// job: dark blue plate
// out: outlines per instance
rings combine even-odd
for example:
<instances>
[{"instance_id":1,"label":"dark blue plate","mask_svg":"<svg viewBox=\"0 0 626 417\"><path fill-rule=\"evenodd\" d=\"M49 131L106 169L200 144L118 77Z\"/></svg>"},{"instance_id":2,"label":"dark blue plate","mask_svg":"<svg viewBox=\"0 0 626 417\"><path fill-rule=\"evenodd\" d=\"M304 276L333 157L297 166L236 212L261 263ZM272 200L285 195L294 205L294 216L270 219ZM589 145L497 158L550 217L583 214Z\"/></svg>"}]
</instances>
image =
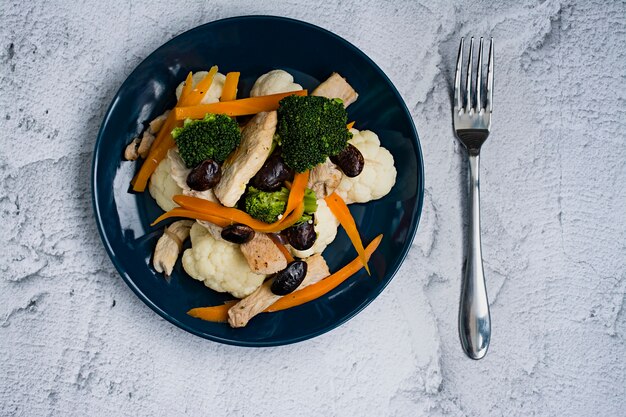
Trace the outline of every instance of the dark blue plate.
<instances>
[{"instance_id":1,"label":"dark blue plate","mask_svg":"<svg viewBox=\"0 0 626 417\"><path fill-rule=\"evenodd\" d=\"M100 129L94 152L92 179L94 210L100 233L108 254L122 277L139 298L168 321L192 333L214 341L241 346L273 346L298 342L324 333L347 321L372 301L388 284L406 256L417 228L423 200L423 162L418 137L410 115L399 93L379 67L356 47L330 32L304 22L271 16L246 16L215 21L188 31L164 44L144 60L124 82L111 104ZM341 73L359 93L358 101L349 107L349 120L356 120L356 128L373 130L393 155L398 172L397 182L388 196L378 201L350 206L365 243L382 233L385 237L370 262L372 277L362 271L326 296L301 306L277 313L258 315L244 329L232 329L226 324L205 322L185 314L192 307L217 305L232 297L212 291L186 274L179 261L169 282L153 270L150 264L152 252L163 226L149 227L150 222L162 212L147 191L142 194L129 193L129 183L140 164L121 160L126 143L144 128L145 123L175 104L174 88L189 72L207 69L218 64L220 72L241 71L240 96L247 95L256 77L272 69L281 68L291 73L304 88L313 88L333 72ZM323 253L331 270L335 271L356 257L345 232L341 229L337 238Z\"/></svg>"}]
</instances>

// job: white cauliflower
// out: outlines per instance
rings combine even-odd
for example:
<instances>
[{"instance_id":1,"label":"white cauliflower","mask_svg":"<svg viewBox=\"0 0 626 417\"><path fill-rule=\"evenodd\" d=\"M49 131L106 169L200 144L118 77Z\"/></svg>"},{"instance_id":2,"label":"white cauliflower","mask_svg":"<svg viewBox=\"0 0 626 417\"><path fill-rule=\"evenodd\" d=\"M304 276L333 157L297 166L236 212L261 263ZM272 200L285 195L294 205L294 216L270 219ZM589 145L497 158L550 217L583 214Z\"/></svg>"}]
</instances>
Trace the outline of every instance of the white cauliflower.
<instances>
[{"instance_id":1,"label":"white cauliflower","mask_svg":"<svg viewBox=\"0 0 626 417\"><path fill-rule=\"evenodd\" d=\"M350 129L354 137L348 142L357 147L363 156L365 161L363 172L356 177L352 178L344 176L335 192L342 197L347 204L354 203L364 203L384 197L391 189L395 183L397 173L394 164L393 156L388 150L380 146L380 142L377 135L369 130L359 131L356 129Z\"/></svg>"},{"instance_id":2,"label":"white cauliflower","mask_svg":"<svg viewBox=\"0 0 626 417\"><path fill-rule=\"evenodd\" d=\"M172 200L173 195L182 194L182 188L177 185L171 175L171 163L168 158L164 158L159 164L150 179L149 188L150 193L157 203L164 211L168 211L178 206Z\"/></svg>"},{"instance_id":3,"label":"white cauliflower","mask_svg":"<svg viewBox=\"0 0 626 417\"><path fill-rule=\"evenodd\" d=\"M208 104L218 102L221 95L226 77L222 74L218 72L215 75L211 85L208 91L203 98L201 102L203 104ZM200 71L193 74L192 79L192 87L194 87L207 75L208 71ZM184 85L184 81L177 86L176 91L176 95L177 99L179 99Z\"/></svg>"},{"instance_id":4,"label":"white cauliflower","mask_svg":"<svg viewBox=\"0 0 626 417\"><path fill-rule=\"evenodd\" d=\"M329 244L333 242L336 236L339 223L328 207L324 199L317 200L318 207L315 213L315 223L314 228L317 234L317 238L313 246L307 250L301 251L291 248L291 251L294 256L301 258L306 258L314 254L323 252Z\"/></svg>"},{"instance_id":5,"label":"white cauliflower","mask_svg":"<svg viewBox=\"0 0 626 417\"><path fill-rule=\"evenodd\" d=\"M252 97L288 92L302 90L302 86L294 82L293 76L284 70L273 70L260 76L255 82L251 90L250 95Z\"/></svg>"},{"instance_id":6,"label":"white cauliflower","mask_svg":"<svg viewBox=\"0 0 626 417\"><path fill-rule=\"evenodd\" d=\"M227 292L238 298L243 298L254 292L264 281L266 275L256 274L252 272L238 245L222 240L217 240L203 227L199 223L194 223L190 232L192 247L184 252L182 259L182 264L186 272L193 278L204 282L207 287L219 292Z\"/></svg>"}]
</instances>

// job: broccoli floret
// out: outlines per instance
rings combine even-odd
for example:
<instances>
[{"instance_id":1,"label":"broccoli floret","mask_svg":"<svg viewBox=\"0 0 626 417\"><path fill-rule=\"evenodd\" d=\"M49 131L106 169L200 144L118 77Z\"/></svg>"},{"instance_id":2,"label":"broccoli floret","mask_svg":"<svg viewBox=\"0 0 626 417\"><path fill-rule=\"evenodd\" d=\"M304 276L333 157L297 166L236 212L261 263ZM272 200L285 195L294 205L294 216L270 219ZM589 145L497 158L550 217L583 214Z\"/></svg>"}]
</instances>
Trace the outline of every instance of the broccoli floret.
<instances>
[{"instance_id":1,"label":"broccoli floret","mask_svg":"<svg viewBox=\"0 0 626 417\"><path fill-rule=\"evenodd\" d=\"M172 131L172 135L178 147L181 157L188 168L193 168L201 162L207 159L211 159L219 163L223 162L234 149L239 145L241 138L240 130L235 120L225 115L219 114L206 114L204 119L196 120L185 119L183 127L176 128Z\"/></svg>"},{"instance_id":2,"label":"broccoli floret","mask_svg":"<svg viewBox=\"0 0 626 417\"><path fill-rule=\"evenodd\" d=\"M253 217L267 223L272 223L278 220L279 216L284 213L288 199L289 191L284 187L278 191L272 192L267 192L259 190L253 187L249 187L244 203L245 211ZM306 188L304 198L304 209L305 213L303 217L309 214L314 213L317 209L317 200L314 191Z\"/></svg>"},{"instance_id":3,"label":"broccoli floret","mask_svg":"<svg viewBox=\"0 0 626 417\"><path fill-rule=\"evenodd\" d=\"M278 123L277 132L282 148L283 157L287 165L299 172L308 170L325 161L328 156L334 156L344 149L352 135L346 128L347 120L347 114L341 100L315 96L297 96L293 95L282 99L278 111Z\"/></svg>"}]
</instances>

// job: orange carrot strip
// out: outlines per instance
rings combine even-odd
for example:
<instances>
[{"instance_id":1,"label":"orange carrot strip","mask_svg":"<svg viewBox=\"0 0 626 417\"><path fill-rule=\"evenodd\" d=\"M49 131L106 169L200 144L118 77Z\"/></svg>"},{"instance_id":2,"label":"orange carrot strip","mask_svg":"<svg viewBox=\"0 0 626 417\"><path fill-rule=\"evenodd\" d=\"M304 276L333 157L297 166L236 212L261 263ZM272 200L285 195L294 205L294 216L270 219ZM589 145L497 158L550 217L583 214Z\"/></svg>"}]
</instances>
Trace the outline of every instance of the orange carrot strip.
<instances>
[{"instance_id":1,"label":"orange carrot strip","mask_svg":"<svg viewBox=\"0 0 626 417\"><path fill-rule=\"evenodd\" d=\"M293 257L287 248L283 245L275 234L269 233L267 235L281 252L285 257L288 263L294 261Z\"/></svg>"},{"instance_id":2,"label":"orange carrot strip","mask_svg":"<svg viewBox=\"0 0 626 417\"><path fill-rule=\"evenodd\" d=\"M355 123L353 120L352 122L351 122L347 124L347 128L348 130L352 129Z\"/></svg>"},{"instance_id":3,"label":"orange carrot strip","mask_svg":"<svg viewBox=\"0 0 626 417\"><path fill-rule=\"evenodd\" d=\"M171 210L163 214L156 219L151 225L152 226L166 219L176 217L181 217L194 219L207 221L211 223L215 224L221 227L227 226L233 223L233 221L225 218L209 214L205 212L200 212L192 210L182 207L176 207Z\"/></svg>"},{"instance_id":4,"label":"orange carrot strip","mask_svg":"<svg viewBox=\"0 0 626 417\"><path fill-rule=\"evenodd\" d=\"M212 307L207 307L195 308L188 311L187 314L193 317L212 322L228 322L228 310L238 302L234 300L232 301L228 301L221 305L216 306Z\"/></svg>"},{"instance_id":5,"label":"orange carrot strip","mask_svg":"<svg viewBox=\"0 0 626 417\"><path fill-rule=\"evenodd\" d=\"M188 118L195 119L202 119L207 113L224 114L231 116L239 116L256 114L262 112L276 110L279 105L279 101L285 97L292 95L296 95L303 96L307 95L307 90L300 90L291 92L255 97L241 99L208 104L203 104L185 107L178 107L174 109L177 120L183 120Z\"/></svg>"},{"instance_id":6,"label":"orange carrot strip","mask_svg":"<svg viewBox=\"0 0 626 417\"><path fill-rule=\"evenodd\" d=\"M186 78L179 98L177 104L178 105L184 102L190 94L192 90L193 79L192 77L193 73L189 72Z\"/></svg>"},{"instance_id":7,"label":"orange carrot strip","mask_svg":"<svg viewBox=\"0 0 626 417\"><path fill-rule=\"evenodd\" d=\"M267 312L274 312L284 310L304 304L320 297L326 294L334 289L361 269L363 265L360 259L356 258L338 271L316 283L282 297L264 311ZM234 300L218 306L194 308L188 311L187 314L200 319L213 322L227 322L228 318L228 311L238 300ZM383 235L379 235L365 248L365 253L368 260L377 248L382 240Z\"/></svg>"},{"instance_id":8,"label":"orange carrot strip","mask_svg":"<svg viewBox=\"0 0 626 417\"><path fill-rule=\"evenodd\" d=\"M338 220L347 233L361 260L368 274L370 274L369 268L367 264L367 260L364 249L355 221L350 212L349 209L341 197L337 193L333 193L326 197L325 200L329 208Z\"/></svg>"},{"instance_id":9,"label":"orange carrot strip","mask_svg":"<svg viewBox=\"0 0 626 417\"><path fill-rule=\"evenodd\" d=\"M361 259L356 258L338 271L316 283L282 297L264 311L269 312L274 312L294 307L308 302L318 298L326 294L334 289L350 277L360 270L363 266ZM367 261L379 245L382 239L383 235L378 235L367 247L364 253Z\"/></svg>"},{"instance_id":10,"label":"orange carrot strip","mask_svg":"<svg viewBox=\"0 0 626 417\"><path fill-rule=\"evenodd\" d=\"M208 72L206 76L186 95L185 95L183 99L183 94L181 94L181 100L178 101L177 107L196 105L200 104L200 103L210 88L214 79L215 75L218 70L218 66L213 66ZM188 83L191 87L192 82Z\"/></svg>"},{"instance_id":11,"label":"orange carrot strip","mask_svg":"<svg viewBox=\"0 0 626 417\"><path fill-rule=\"evenodd\" d=\"M309 170L304 172L295 174L294 180L289 189L290 191L287 204L285 211L285 215L294 210L297 204L303 202L307 184L309 177Z\"/></svg>"},{"instance_id":12,"label":"orange carrot strip","mask_svg":"<svg viewBox=\"0 0 626 417\"><path fill-rule=\"evenodd\" d=\"M222 102L235 100L237 93L237 88L240 75L240 72L231 72L227 73L220 100Z\"/></svg>"},{"instance_id":13,"label":"orange carrot strip","mask_svg":"<svg viewBox=\"0 0 626 417\"><path fill-rule=\"evenodd\" d=\"M158 217L151 225L152 226L166 219L174 217L181 217L207 221L222 227L234 223L239 223L244 224L260 232L278 232L295 224L300 218L304 211L304 203L302 202L287 216L276 222L271 224L265 223L253 218L241 210L225 207L218 204L203 200L206 204L201 207L196 206L196 202L190 203L188 199L202 200L194 197L182 196L174 196L174 201L181 206L171 210Z\"/></svg>"}]
</instances>

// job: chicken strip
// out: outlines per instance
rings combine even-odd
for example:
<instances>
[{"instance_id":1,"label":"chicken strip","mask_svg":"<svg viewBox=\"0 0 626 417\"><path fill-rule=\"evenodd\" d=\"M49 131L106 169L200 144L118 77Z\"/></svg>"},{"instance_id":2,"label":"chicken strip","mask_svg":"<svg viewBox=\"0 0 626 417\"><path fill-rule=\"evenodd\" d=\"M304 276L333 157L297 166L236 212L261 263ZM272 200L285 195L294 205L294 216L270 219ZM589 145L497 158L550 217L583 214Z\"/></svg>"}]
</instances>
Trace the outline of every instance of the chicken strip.
<instances>
[{"instance_id":1,"label":"chicken strip","mask_svg":"<svg viewBox=\"0 0 626 417\"><path fill-rule=\"evenodd\" d=\"M283 254L273 241L264 233L256 232L253 239L249 242L240 245L241 250L250 267L253 272L267 275L272 274L286 268L287 264L287 260Z\"/></svg>"},{"instance_id":2,"label":"chicken strip","mask_svg":"<svg viewBox=\"0 0 626 417\"><path fill-rule=\"evenodd\" d=\"M270 287L273 280L269 280L247 297L240 301L229 309L228 314L230 327L242 327L246 326L250 319L262 312L282 297L272 293ZM307 264L307 273L303 281L297 289L301 289L307 286L315 283L330 275L328 267L323 257L319 254L315 254L305 260Z\"/></svg>"},{"instance_id":3,"label":"chicken strip","mask_svg":"<svg viewBox=\"0 0 626 417\"><path fill-rule=\"evenodd\" d=\"M153 256L153 265L156 271L160 273L164 273L166 277L170 276L180 253L184 242L189 237L190 229L194 222L193 220L180 220L173 223L164 229L164 233L158 241Z\"/></svg>"},{"instance_id":4,"label":"chicken strip","mask_svg":"<svg viewBox=\"0 0 626 417\"><path fill-rule=\"evenodd\" d=\"M354 89L347 82L343 77L337 73L333 73L329 78L318 86L310 95L331 98L338 98L342 100L345 108L347 107L358 99L358 95Z\"/></svg>"},{"instance_id":5,"label":"chicken strip","mask_svg":"<svg viewBox=\"0 0 626 417\"><path fill-rule=\"evenodd\" d=\"M316 166L311 170L307 187L314 191L317 199L322 199L333 193L340 183L343 175L342 171L333 163L327 158L326 162L323 163Z\"/></svg>"},{"instance_id":6,"label":"chicken strip","mask_svg":"<svg viewBox=\"0 0 626 417\"><path fill-rule=\"evenodd\" d=\"M154 135L156 135L160 130L167 118L170 112L170 110L168 110L161 115L157 117L149 123L149 132Z\"/></svg>"},{"instance_id":7,"label":"chicken strip","mask_svg":"<svg viewBox=\"0 0 626 417\"><path fill-rule=\"evenodd\" d=\"M232 153L222 165L222 177L219 183L213 189L216 196L224 206L233 207L244 193L247 183L260 169L269 156L277 123L277 111L258 113L242 130L242 141L236 151Z\"/></svg>"}]
</instances>

